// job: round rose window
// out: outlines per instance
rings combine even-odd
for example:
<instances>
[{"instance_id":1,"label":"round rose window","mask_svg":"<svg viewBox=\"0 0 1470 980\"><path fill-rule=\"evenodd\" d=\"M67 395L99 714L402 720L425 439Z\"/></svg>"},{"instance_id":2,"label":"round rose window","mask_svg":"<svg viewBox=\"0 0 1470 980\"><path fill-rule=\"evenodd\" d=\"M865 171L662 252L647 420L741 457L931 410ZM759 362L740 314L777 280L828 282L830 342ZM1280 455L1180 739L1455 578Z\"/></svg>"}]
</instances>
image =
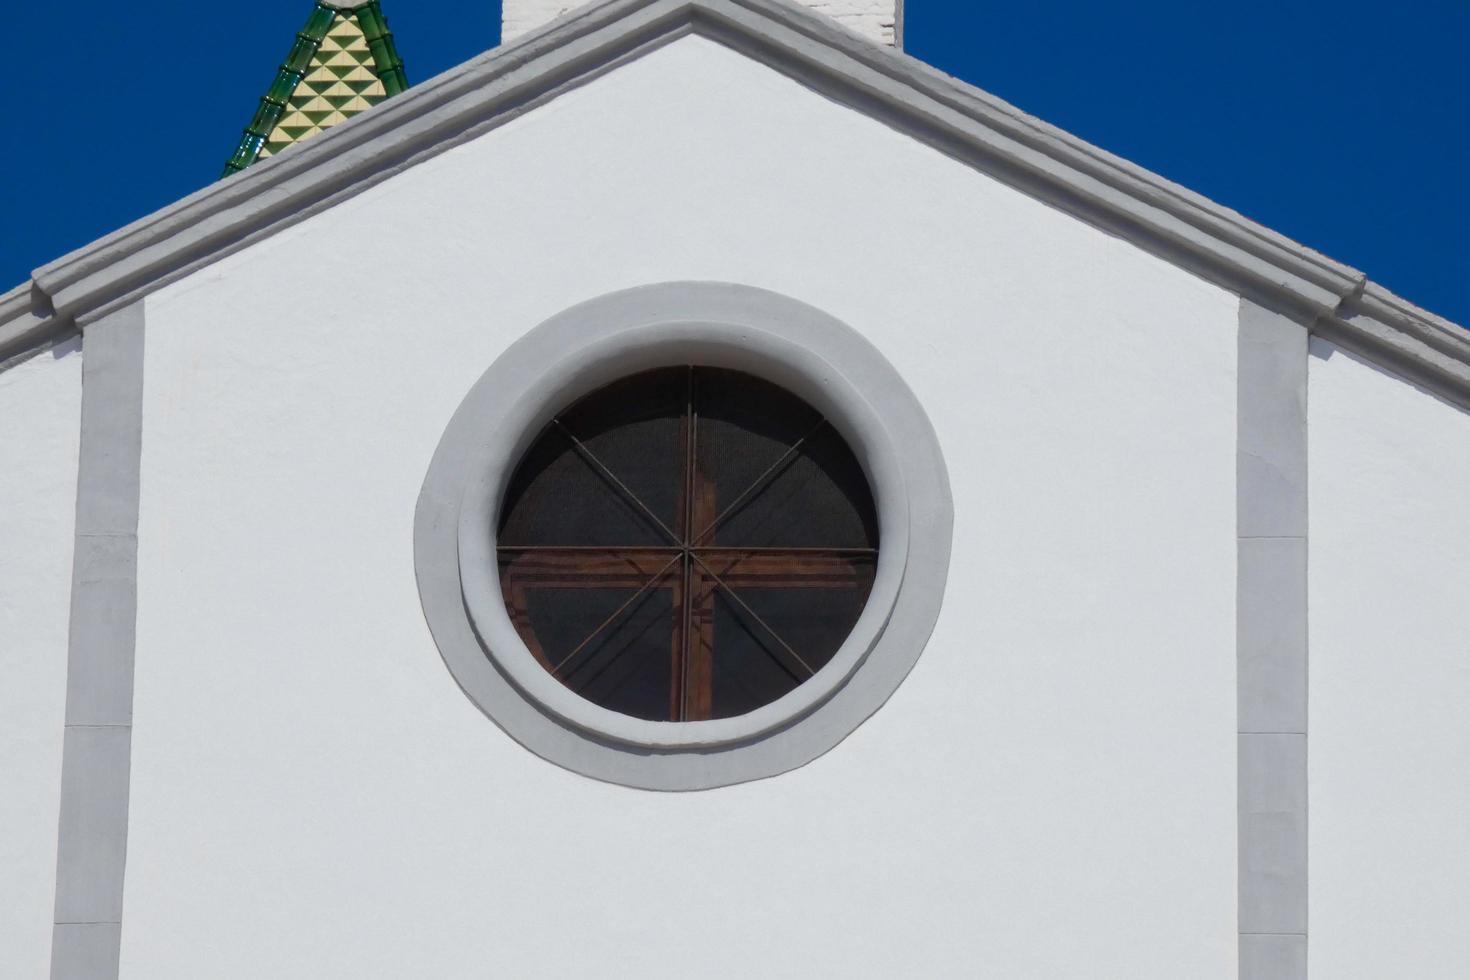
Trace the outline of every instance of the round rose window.
<instances>
[{"instance_id":1,"label":"round rose window","mask_svg":"<svg viewBox=\"0 0 1470 980\"><path fill-rule=\"evenodd\" d=\"M516 467L504 497L497 538L501 589L514 627L541 667L581 697L621 714L655 721L695 721L739 716L777 700L816 674L841 647L866 605L877 565L878 525L873 498L860 464L834 428L814 408L784 390L748 374L700 366L644 372L611 384L578 401L547 424Z\"/></svg>"}]
</instances>

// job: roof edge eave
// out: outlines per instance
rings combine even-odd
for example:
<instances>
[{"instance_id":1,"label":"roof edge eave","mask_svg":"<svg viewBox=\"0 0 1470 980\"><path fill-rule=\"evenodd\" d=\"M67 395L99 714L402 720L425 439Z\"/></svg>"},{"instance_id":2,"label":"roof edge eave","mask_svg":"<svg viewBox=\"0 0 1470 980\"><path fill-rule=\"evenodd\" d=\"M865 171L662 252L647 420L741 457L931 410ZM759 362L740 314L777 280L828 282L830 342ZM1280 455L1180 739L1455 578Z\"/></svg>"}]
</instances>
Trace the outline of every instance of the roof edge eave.
<instances>
[{"instance_id":1,"label":"roof edge eave","mask_svg":"<svg viewBox=\"0 0 1470 980\"><path fill-rule=\"evenodd\" d=\"M45 299L33 282L28 280L0 295L0 371L52 346L56 340L74 331L74 323L69 319L55 316Z\"/></svg>"},{"instance_id":2,"label":"roof edge eave","mask_svg":"<svg viewBox=\"0 0 1470 980\"><path fill-rule=\"evenodd\" d=\"M1092 178L1103 186L1180 219L1198 233L1212 235L1320 287L1341 299L1364 281L1363 273L1258 223L1229 208L1029 114L1002 99L910 55L873 41L785 0L733 0L710 11L736 22L735 7L775 22L807 38L829 48L958 113L969 122L1000 133L1036 156L1019 152L1015 160L1044 176L1046 169L1038 157L1055 161L1073 171L1069 176ZM742 17L746 26L760 32L757 22Z\"/></svg>"},{"instance_id":3,"label":"roof edge eave","mask_svg":"<svg viewBox=\"0 0 1470 980\"><path fill-rule=\"evenodd\" d=\"M1470 331L1411 303L1376 282L1367 281L1360 293L1345 300L1332 316L1320 318L1311 332L1462 408L1470 410Z\"/></svg>"},{"instance_id":4,"label":"roof edge eave","mask_svg":"<svg viewBox=\"0 0 1470 980\"><path fill-rule=\"evenodd\" d=\"M53 319L82 323L336 203L424 159L457 145L650 49L694 32L759 57L776 69L1095 225L1101 226L1218 284L1337 333L1353 334L1354 318L1340 315L1354 303L1378 311L1405 342L1466 366L1465 388L1470 393L1470 347L1453 334L1459 329L1367 283L1366 276L1208 199L1022 112L1009 104L895 49L875 43L790 0L597 0L424 83L301 144L35 270L32 287L54 311Z\"/></svg>"}]
</instances>

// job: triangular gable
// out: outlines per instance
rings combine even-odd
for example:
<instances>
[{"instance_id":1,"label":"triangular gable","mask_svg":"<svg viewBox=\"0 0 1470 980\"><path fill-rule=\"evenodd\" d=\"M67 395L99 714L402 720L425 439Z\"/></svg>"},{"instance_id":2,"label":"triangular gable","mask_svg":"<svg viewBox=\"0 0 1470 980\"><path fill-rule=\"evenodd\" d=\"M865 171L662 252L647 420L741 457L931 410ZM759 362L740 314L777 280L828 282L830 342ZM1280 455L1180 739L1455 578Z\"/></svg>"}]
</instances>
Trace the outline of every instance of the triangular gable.
<instances>
[{"instance_id":1,"label":"triangular gable","mask_svg":"<svg viewBox=\"0 0 1470 980\"><path fill-rule=\"evenodd\" d=\"M1314 331L1463 401L1470 402L1470 335L1398 299L1354 270L1028 115L911 57L871 42L788 0L600 0L512 43L499 47L232 179L216 184L36 271L28 292L0 296L0 355L92 319L480 134L670 40L696 33L731 47L1004 181L1195 273L1312 325Z\"/></svg>"}]
</instances>

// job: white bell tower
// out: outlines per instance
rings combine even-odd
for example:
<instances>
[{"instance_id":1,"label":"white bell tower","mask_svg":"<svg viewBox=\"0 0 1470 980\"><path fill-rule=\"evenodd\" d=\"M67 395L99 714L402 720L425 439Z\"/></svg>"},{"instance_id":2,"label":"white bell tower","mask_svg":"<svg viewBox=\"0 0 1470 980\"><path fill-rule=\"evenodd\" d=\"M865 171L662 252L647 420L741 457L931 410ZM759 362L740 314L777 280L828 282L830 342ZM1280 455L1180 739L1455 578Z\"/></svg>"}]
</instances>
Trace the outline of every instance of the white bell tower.
<instances>
[{"instance_id":1,"label":"white bell tower","mask_svg":"<svg viewBox=\"0 0 1470 980\"><path fill-rule=\"evenodd\" d=\"M904 0L800 0L803 4L831 17L849 28L887 45L902 46L902 13ZM510 41L582 5L578 0L503 0L502 41Z\"/></svg>"}]
</instances>

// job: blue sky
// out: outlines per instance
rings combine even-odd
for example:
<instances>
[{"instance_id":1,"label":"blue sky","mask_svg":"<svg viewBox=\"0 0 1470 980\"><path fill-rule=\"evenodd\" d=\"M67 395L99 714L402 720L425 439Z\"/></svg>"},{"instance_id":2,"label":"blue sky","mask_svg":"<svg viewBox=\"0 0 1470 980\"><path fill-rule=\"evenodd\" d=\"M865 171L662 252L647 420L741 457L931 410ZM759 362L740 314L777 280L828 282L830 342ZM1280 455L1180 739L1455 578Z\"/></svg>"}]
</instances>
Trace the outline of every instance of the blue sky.
<instances>
[{"instance_id":1,"label":"blue sky","mask_svg":"<svg viewBox=\"0 0 1470 980\"><path fill-rule=\"evenodd\" d=\"M1000 4L977 0L907 0L908 51L1077 135L1168 177L1351 265L1422 306L1470 326L1470 0L1406 0L1402 4L1236 0L1228 4L1045 2ZM27 278L31 269L213 181L310 7L309 0L267 0L245 5L136 3L15 4L5 14L8 83L0 225L0 291ZM498 42L499 3L382 0L412 82L424 80Z\"/></svg>"}]
</instances>

